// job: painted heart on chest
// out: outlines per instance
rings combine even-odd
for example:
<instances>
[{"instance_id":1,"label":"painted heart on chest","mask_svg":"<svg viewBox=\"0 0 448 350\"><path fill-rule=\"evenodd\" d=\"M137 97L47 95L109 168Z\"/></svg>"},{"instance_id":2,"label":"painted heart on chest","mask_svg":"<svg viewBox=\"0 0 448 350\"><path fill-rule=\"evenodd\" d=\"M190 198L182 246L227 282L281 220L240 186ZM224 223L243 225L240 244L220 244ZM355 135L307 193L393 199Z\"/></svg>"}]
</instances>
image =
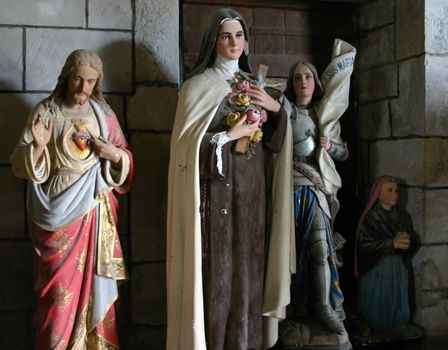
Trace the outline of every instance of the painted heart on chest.
<instances>
[{"instance_id":1,"label":"painted heart on chest","mask_svg":"<svg viewBox=\"0 0 448 350\"><path fill-rule=\"evenodd\" d=\"M72 138L73 141L76 145L81 151L85 150L88 146L89 141L90 137L88 133L85 131L78 131L73 133Z\"/></svg>"}]
</instances>

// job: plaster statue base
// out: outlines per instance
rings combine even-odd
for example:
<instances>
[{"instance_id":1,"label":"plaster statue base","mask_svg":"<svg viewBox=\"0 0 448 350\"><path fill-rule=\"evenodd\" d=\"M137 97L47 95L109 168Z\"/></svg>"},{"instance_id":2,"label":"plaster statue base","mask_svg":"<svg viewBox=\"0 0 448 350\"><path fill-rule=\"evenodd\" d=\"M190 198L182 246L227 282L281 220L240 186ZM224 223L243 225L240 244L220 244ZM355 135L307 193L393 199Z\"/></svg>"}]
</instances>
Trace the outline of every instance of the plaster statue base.
<instances>
[{"instance_id":1,"label":"plaster statue base","mask_svg":"<svg viewBox=\"0 0 448 350\"><path fill-rule=\"evenodd\" d=\"M295 320L287 320L282 322L280 330L281 337L285 350L296 349L311 349L334 350L346 350L353 349L347 333L339 334L330 333L325 326L312 319L297 319Z\"/></svg>"}]
</instances>

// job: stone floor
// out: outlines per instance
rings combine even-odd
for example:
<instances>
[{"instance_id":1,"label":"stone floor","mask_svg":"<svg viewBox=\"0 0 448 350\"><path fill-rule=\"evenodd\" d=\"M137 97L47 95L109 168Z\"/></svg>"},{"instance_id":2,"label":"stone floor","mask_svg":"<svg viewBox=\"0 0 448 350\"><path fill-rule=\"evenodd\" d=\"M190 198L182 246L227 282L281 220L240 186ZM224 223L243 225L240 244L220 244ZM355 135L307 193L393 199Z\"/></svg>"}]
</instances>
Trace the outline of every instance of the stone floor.
<instances>
[{"instance_id":1,"label":"stone floor","mask_svg":"<svg viewBox=\"0 0 448 350\"><path fill-rule=\"evenodd\" d=\"M354 346L352 350L448 350L448 335L443 337L425 337L419 340L409 341L397 343L393 343L374 346ZM281 344L277 344L276 346L270 350L285 350ZM324 348L321 349L324 350Z\"/></svg>"},{"instance_id":2,"label":"stone floor","mask_svg":"<svg viewBox=\"0 0 448 350\"><path fill-rule=\"evenodd\" d=\"M410 341L398 343L392 343L387 345L373 346L364 346L354 347L354 350L408 350L448 350L448 335L444 337L425 337L419 340L415 341Z\"/></svg>"}]
</instances>

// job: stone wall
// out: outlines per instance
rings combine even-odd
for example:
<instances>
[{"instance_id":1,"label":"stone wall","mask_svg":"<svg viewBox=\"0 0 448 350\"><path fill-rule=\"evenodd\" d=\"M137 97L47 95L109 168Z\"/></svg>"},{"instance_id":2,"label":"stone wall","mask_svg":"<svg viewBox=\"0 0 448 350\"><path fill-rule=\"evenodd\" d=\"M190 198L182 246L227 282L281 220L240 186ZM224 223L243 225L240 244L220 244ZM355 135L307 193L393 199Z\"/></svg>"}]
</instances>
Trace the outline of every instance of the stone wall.
<instances>
[{"instance_id":1,"label":"stone wall","mask_svg":"<svg viewBox=\"0 0 448 350\"><path fill-rule=\"evenodd\" d=\"M73 50L82 47L97 51L104 59L106 77L104 89L108 101L116 112L135 152L136 162L136 176L132 194L122 199L120 231L132 279L121 288L121 318L122 340L126 349L164 349L166 317L165 286L165 223L167 175L170 134L174 116L179 80L179 4L176 0L3 0L0 4L0 151L0 183L4 185L0 202L0 332L0 349L31 349L34 336L32 318L35 302L32 286L32 249L25 206L25 183L13 177L9 164L9 157L33 105L51 92L65 57ZM359 162L361 203L365 202L366 192L374 177L385 172L405 180L403 198L423 245L414 261L417 309L415 321L424 326L430 335L442 333L448 326L448 301L447 246L448 167L445 156L448 152L447 104L448 44L447 4L442 0L368 0L359 5L358 22L361 35L358 62L358 108Z\"/></svg>"},{"instance_id":2,"label":"stone wall","mask_svg":"<svg viewBox=\"0 0 448 350\"><path fill-rule=\"evenodd\" d=\"M84 48L97 52L103 59L105 70L104 92L107 100L115 111L135 153L136 163L136 175L132 194L122 199L120 233L132 279L121 288L121 320L122 340L126 349L163 349L165 340L165 224L167 173L170 132L174 117L179 77L179 6L177 0L1 0L0 5L0 124L0 182L3 186L0 206L0 349L31 349L34 338L32 315L36 304L32 286L32 249L25 206L25 182L13 177L9 164L9 158L32 107L51 92L67 55L75 49Z\"/></svg>"},{"instance_id":3,"label":"stone wall","mask_svg":"<svg viewBox=\"0 0 448 350\"><path fill-rule=\"evenodd\" d=\"M442 0L374 0L359 6L359 28L361 34L359 56L359 94L358 123L359 143L361 150L360 169L362 201L364 204L369 186L375 177L382 174L388 174L399 177L405 183L401 198L413 220L414 228L421 240L422 246L413 261L415 282L416 306L415 322L423 326L429 335L443 334L448 327L448 280L447 267L448 225L447 200L448 176L446 156L448 149L448 128L446 114L448 101L446 97L448 68L447 58L448 54L448 25L445 19L448 12L448 4Z\"/></svg>"}]
</instances>

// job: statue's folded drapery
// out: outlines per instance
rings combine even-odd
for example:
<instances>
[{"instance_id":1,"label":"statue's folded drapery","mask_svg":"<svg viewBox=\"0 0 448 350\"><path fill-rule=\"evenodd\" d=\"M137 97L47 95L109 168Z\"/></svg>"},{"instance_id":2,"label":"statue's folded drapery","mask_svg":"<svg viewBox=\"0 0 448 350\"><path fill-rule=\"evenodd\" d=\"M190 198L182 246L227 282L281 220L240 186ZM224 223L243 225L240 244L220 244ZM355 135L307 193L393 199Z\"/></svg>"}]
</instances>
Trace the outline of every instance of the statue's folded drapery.
<instances>
[{"instance_id":1,"label":"statue's folded drapery","mask_svg":"<svg viewBox=\"0 0 448 350\"><path fill-rule=\"evenodd\" d=\"M133 166L132 156L115 115L106 116L98 104L91 100L91 107L87 113L73 113L62 108L52 112L41 104L33 112L11 158L12 168L16 175L28 179L28 209L32 222L32 238L35 251L35 290L38 296L38 304L35 316L37 332L36 349L114 349L119 347L114 305L118 296L117 281L127 277L116 226L118 203L113 192L123 194L129 190L132 178ZM108 161L102 160L87 148L86 152L73 146L72 134L81 128L87 131L94 137L101 136L113 143L117 148L120 158L118 165L113 165ZM39 113L45 122L53 118L53 135L41 158L37 161L32 159L33 141L31 126Z\"/></svg>"}]
</instances>

